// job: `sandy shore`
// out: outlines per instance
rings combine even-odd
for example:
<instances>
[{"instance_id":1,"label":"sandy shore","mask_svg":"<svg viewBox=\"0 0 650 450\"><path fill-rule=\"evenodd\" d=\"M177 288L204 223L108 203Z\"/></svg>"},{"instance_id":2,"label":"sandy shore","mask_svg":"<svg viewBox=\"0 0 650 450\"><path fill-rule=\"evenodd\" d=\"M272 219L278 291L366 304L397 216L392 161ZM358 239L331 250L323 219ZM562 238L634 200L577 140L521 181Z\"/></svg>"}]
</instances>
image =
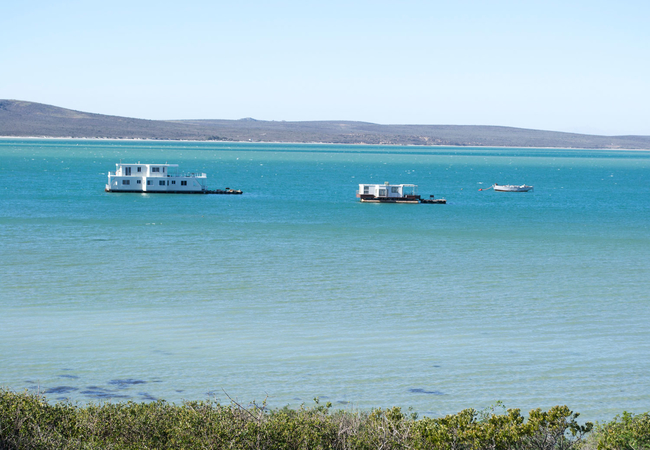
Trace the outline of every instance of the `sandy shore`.
<instances>
[{"instance_id":1,"label":"sandy shore","mask_svg":"<svg viewBox=\"0 0 650 450\"><path fill-rule=\"evenodd\" d=\"M199 140L177 139L123 138L87 137L59 137L37 136L0 136L0 140L20 139L23 140L67 140L110 141L117 141L122 142L126 141L149 142L173 142L216 143L230 144L239 143L257 144L316 145L334 145L367 146L404 147L425 148L447 148L470 149L474 148L479 149L526 149L573 150L608 151L621 151L648 152L650 149L607 148L564 147L534 147L512 146L462 146L448 145L384 144L354 143L316 142L295 142L273 141L255 141L247 140L243 141L225 140Z\"/></svg>"}]
</instances>

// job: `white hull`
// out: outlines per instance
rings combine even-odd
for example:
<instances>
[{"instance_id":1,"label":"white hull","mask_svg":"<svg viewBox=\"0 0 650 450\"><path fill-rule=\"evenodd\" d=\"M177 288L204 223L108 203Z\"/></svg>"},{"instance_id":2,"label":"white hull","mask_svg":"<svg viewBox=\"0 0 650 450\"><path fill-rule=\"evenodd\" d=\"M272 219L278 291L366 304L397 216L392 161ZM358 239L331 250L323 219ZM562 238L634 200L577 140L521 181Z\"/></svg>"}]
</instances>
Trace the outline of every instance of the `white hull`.
<instances>
[{"instance_id":1,"label":"white hull","mask_svg":"<svg viewBox=\"0 0 650 450\"><path fill-rule=\"evenodd\" d=\"M525 185L496 185L496 183L493 187L494 191L507 192L527 192L531 190L533 190L533 186Z\"/></svg>"}]
</instances>

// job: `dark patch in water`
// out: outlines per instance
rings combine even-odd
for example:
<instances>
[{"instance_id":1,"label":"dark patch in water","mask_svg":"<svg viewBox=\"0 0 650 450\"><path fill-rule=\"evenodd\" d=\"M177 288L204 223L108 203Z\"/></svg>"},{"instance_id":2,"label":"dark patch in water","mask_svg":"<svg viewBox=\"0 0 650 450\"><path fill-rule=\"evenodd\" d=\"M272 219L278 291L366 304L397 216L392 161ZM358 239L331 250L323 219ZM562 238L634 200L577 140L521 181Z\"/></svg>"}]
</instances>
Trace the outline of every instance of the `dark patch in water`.
<instances>
[{"instance_id":1,"label":"dark patch in water","mask_svg":"<svg viewBox=\"0 0 650 450\"><path fill-rule=\"evenodd\" d=\"M439 365L433 365L433 367L438 368L442 367Z\"/></svg>"},{"instance_id":2,"label":"dark patch in water","mask_svg":"<svg viewBox=\"0 0 650 450\"><path fill-rule=\"evenodd\" d=\"M338 404L341 404L346 405L350 403L349 401L337 401Z\"/></svg>"},{"instance_id":3,"label":"dark patch in water","mask_svg":"<svg viewBox=\"0 0 650 450\"><path fill-rule=\"evenodd\" d=\"M87 397L99 399L125 399L130 398L130 396L117 394L113 392L109 391L98 391L93 390L89 391L81 391L80 393Z\"/></svg>"},{"instance_id":4,"label":"dark patch in water","mask_svg":"<svg viewBox=\"0 0 650 450\"><path fill-rule=\"evenodd\" d=\"M63 394L76 391L79 389L74 387L68 386L59 386L57 387L50 388L44 391L45 394Z\"/></svg>"},{"instance_id":5,"label":"dark patch in water","mask_svg":"<svg viewBox=\"0 0 650 450\"><path fill-rule=\"evenodd\" d=\"M108 384L117 386L118 389L124 389L131 385L146 384L147 382L142 380L132 379L128 378L130 379L117 379L109 381Z\"/></svg>"},{"instance_id":6,"label":"dark patch in water","mask_svg":"<svg viewBox=\"0 0 650 450\"><path fill-rule=\"evenodd\" d=\"M79 376L74 375L70 375L64 374L57 377L62 378L75 379L79 379Z\"/></svg>"},{"instance_id":7,"label":"dark patch in water","mask_svg":"<svg viewBox=\"0 0 650 450\"><path fill-rule=\"evenodd\" d=\"M175 392L180 393L184 392L184 390L177 390L179 389L175 390Z\"/></svg>"},{"instance_id":8,"label":"dark patch in water","mask_svg":"<svg viewBox=\"0 0 650 450\"><path fill-rule=\"evenodd\" d=\"M87 389L89 391L108 392L114 392L108 389L96 386L87 386L86 390Z\"/></svg>"},{"instance_id":9,"label":"dark patch in water","mask_svg":"<svg viewBox=\"0 0 650 450\"><path fill-rule=\"evenodd\" d=\"M117 394L112 391L101 387L95 386L88 386L86 390L79 392L88 397L101 399L122 398L131 398L126 395L121 395Z\"/></svg>"},{"instance_id":10,"label":"dark patch in water","mask_svg":"<svg viewBox=\"0 0 650 450\"><path fill-rule=\"evenodd\" d=\"M142 392L137 395L143 396L142 397L144 400L157 401L158 399L147 393Z\"/></svg>"},{"instance_id":11,"label":"dark patch in water","mask_svg":"<svg viewBox=\"0 0 650 450\"><path fill-rule=\"evenodd\" d=\"M161 354L167 356L171 356L174 354L168 351L158 350L152 350L152 354L153 353Z\"/></svg>"},{"instance_id":12,"label":"dark patch in water","mask_svg":"<svg viewBox=\"0 0 650 450\"><path fill-rule=\"evenodd\" d=\"M408 391L412 393L432 394L433 395L444 395L444 393L440 391L430 391L420 388L410 388Z\"/></svg>"}]
</instances>

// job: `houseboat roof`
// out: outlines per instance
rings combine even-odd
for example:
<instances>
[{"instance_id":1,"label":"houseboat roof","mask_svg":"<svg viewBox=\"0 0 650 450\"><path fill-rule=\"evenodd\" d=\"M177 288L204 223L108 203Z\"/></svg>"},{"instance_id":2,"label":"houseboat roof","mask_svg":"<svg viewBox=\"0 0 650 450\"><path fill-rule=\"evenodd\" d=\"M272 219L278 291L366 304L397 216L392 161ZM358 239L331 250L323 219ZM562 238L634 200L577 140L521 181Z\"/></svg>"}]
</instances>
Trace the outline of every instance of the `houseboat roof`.
<instances>
[{"instance_id":1,"label":"houseboat roof","mask_svg":"<svg viewBox=\"0 0 650 450\"><path fill-rule=\"evenodd\" d=\"M180 165L176 164L170 164L166 163L162 164L140 163L141 162L133 163L125 163L121 162L116 164L117 165L131 165L150 166L160 166L173 167L177 167Z\"/></svg>"},{"instance_id":2,"label":"houseboat roof","mask_svg":"<svg viewBox=\"0 0 650 450\"><path fill-rule=\"evenodd\" d=\"M383 183L360 183L361 185L368 186L402 186L411 187L415 187L418 185L412 184L390 184L387 182Z\"/></svg>"}]
</instances>

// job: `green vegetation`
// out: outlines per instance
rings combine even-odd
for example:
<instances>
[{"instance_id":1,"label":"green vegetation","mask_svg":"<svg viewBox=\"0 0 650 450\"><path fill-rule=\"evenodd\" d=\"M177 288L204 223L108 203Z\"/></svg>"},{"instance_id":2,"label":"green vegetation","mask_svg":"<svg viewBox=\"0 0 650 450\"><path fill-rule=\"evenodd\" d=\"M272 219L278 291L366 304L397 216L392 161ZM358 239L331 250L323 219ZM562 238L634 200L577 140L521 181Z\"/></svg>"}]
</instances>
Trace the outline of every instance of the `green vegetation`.
<instances>
[{"instance_id":1,"label":"green vegetation","mask_svg":"<svg viewBox=\"0 0 650 450\"><path fill-rule=\"evenodd\" d=\"M634 415L629 413L625 413L621 416L617 416L612 422L606 423L598 426L596 431L595 438L598 450L631 450L650 449L650 415L648 412L638 415Z\"/></svg>"},{"instance_id":2,"label":"green vegetation","mask_svg":"<svg viewBox=\"0 0 650 450\"><path fill-rule=\"evenodd\" d=\"M322 405L318 402L311 408L267 410L263 405L242 406L234 402L229 405L207 402L187 402L179 406L160 401L152 403L110 403L81 406L65 403L49 404L42 395L0 390L0 450L37 449L145 449L193 449L216 448L249 449L436 449L450 450L473 449L513 450L517 449L560 450L578 449L591 450L631 450L650 449L650 417L647 413L636 415L625 413L611 422L596 426L594 432L591 422L582 425L577 422L578 415L565 406L556 406L547 411L535 408L525 419L518 409L504 409L501 405L482 411L469 409L441 418L417 418L417 414L406 414L399 408L368 412L331 411L331 404Z\"/></svg>"},{"instance_id":3,"label":"green vegetation","mask_svg":"<svg viewBox=\"0 0 650 450\"><path fill-rule=\"evenodd\" d=\"M80 406L68 403L49 404L42 395L0 390L0 450L37 449L203 449L207 448L258 449L434 449L448 450L477 449L510 450L520 449L557 450L581 449L588 450L631 450L650 449L650 417L647 413L636 415L626 413L610 422L595 427L590 423L578 424L578 415L565 406L557 406L545 411L535 409L525 418L518 409L506 409L499 405L484 411L469 409L441 418L418 418L416 414L406 414L400 408L380 409L367 412L331 411L331 404L322 405L318 402L311 408L269 410L256 404L244 407L234 402L229 405L207 402L186 402L181 405L174 405L161 401L150 403L109 403Z\"/></svg>"}]
</instances>

